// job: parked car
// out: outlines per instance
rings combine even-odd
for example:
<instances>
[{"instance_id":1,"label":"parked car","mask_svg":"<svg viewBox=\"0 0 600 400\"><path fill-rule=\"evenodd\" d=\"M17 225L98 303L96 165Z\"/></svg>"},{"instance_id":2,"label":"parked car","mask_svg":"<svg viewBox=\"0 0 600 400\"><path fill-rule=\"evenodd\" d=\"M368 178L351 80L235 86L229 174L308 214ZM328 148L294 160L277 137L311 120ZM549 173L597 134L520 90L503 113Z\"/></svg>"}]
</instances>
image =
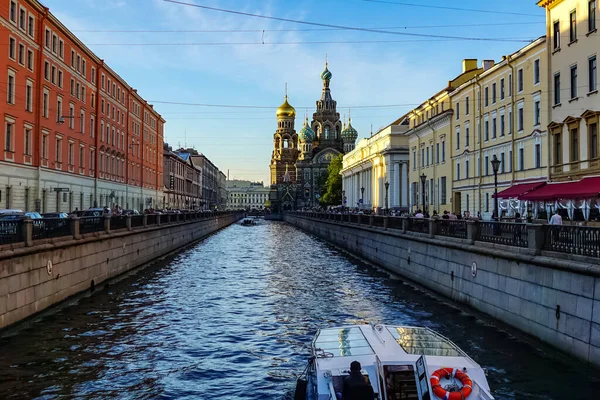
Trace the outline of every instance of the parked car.
<instances>
[{"instance_id":1,"label":"parked car","mask_svg":"<svg viewBox=\"0 0 600 400\"><path fill-rule=\"evenodd\" d=\"M23 210L17 209L4 209L0 210L0 216L5 215L19 214L23 214Z\"/></svg>"},{"instance_id":2,"label":"parked car","mask_svg":"<svg viewBox=\"0 0 600 400\"><path fill-rule=\"evenodd\" d=\"M70 216L66 213L62 212L58 212L54 213L44 213L40 215L44 218L53 218L68 219L69 217Z\"/></svg>"},{"instance_id":3,"label":"parked car","mask_svg":"<svg viewBox=\"0 0 600 400\"><path fill-rule=\"evenodd\" d=\"M62 212L56 212L54 213L43 213L42 216L45 219L51 219L54 221L44 221L45 228L51 230L64 227L69 223L68 218L69 220L69 214Z\"/></svg>"},{"instance_id":4,"label":"parked car","mask_svg":"<svg viewBox=\"0 0 600 400\"><path fill-rule=\"evenodd\" d=\"M106 214L104 208L91 208L83 212L83 217L100 217ZM110 217L112 215L112 211L108 208L106 212Z\"/></svg>"},{"instance_id":5,"label":"parked car","mask_svg":"<svg viewBox=\"0 0 600 400\"><path fill-rule=\"evenodd\" d=\"M33 227L34 234L44 230L45 226L42 216L36 212L23 212L19 210L11 210L12 212L8 213L6 212L0 213L0 221L6 221L22 223L25 217L28 217L32 220L41 220L37 222L34 222ZM0 235L12 235L17 234L17 224L0 224Z\"/></svg>"},{"instance_id":6,"label":"parked car","mask_svg":"<svg viewBox=\"0 0 600 400\"><path fill-rule=\"evenodd\" d=\"M125 209L127 210L122 210L122 215L140 215L139 211L135 209Z\"/></svg>"}]
</instances>

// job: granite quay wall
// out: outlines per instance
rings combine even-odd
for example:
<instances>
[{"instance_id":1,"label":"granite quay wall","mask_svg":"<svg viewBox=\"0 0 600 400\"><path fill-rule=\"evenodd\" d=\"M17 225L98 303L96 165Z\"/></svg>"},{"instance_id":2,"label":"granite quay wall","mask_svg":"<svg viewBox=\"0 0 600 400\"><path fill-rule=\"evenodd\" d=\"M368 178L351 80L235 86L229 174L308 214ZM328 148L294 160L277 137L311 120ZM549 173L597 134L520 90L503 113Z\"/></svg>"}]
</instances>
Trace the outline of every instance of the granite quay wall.
<instances>
[{"instance_id":1,"label":"granite quay wall","mask_svg":"<svg viewBox=\"0 0 600 400\"><path fill-rule=\"evenodd\" d=\"M284 220L345 250L460 303L465 304L523 331L565 352L600 367L600 258L581 255L598 244L599 236L595 237L595 243L588 243L589 235L584 231L577 233L537 225L480 223L468 221L431 220L342 214L289 213L284 215ZM560 252L544 250L561 245ZM568 239L575 242L571 245L567 244ZM583 246L587 250L573 248ZM550 244L545 243L546 235Z\"/></svg>"},{"instance_id":2,"label":"granite quay wall","mask_svg":"<svg viewBox=\"0 0 600 400\"><path fill-rule=\"evenodd\" d=\"M201 213L150 215L117 218L100 217L93 221L82 223L82 219L75 218L69 221L70 235L31 241L31 232L24 242L0 246L0 330L33 315L74 295L94 287L109 279L134 269L215 232L241 219L244 214L233 212ZM23 231L33 229L30 223Z\"/></svg>"}]
</instances>

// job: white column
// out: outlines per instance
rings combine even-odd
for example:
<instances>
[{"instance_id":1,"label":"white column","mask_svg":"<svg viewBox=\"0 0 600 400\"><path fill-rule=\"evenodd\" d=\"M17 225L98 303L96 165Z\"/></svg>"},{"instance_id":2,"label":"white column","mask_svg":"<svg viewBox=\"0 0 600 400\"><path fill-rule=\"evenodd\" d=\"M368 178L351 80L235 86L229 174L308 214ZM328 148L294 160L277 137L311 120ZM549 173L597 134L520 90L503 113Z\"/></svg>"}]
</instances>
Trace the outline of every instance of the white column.
<instances>
[{"instance_id":1,"label":"white column","mask_svg":"<svg viewBox=\"0 0 600 400\"><path fill-rule=\"evenodd\" d=\"M403 188L401 184L400 177L400 165L396 161L393 168L393 181L391 187L394 188L393 193L391 197L391 207L400 207L400 197L403 192Z\"/></svg>"},{"instance_id":2,"label":"white column","mask_svg":"<svg viewBox=\"0 0 600 400\"><path fill-rule=\"evenodd\" d=\"M408 205L408 192L409 184L408 179L409 181L408 172L408 167L406 162L402 162L402 175L401 179L402 191L402 207L407 207Z\"/></svg>"}]
</instances>

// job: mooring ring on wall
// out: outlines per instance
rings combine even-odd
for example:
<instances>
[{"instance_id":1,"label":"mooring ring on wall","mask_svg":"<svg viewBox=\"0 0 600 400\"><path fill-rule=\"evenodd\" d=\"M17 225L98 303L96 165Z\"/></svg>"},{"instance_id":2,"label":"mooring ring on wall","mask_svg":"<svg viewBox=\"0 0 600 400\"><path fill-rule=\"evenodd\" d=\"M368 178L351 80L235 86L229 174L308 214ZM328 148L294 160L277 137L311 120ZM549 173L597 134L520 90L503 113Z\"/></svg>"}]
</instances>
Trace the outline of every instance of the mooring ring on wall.
<instances>
[{"instance_id":1,"label":"mooring ring on wall","mask_svg":"<svg viewBox=\"0 0 600 400\"><path fill-rule=\"evenodd\" d=\"M471 272L473 277L476 277L477 273L477 266L476 262L473 262L471 268Z\"/></svg>"},{"instance_id":2,"label":"mooring ring on wall","mask_svg":"<svg viewBox=\"0 0 600 400\"><path fill-rule=\"evenodd\" d=\"M53 265L51 260L48 260L47 263L47 271L48 275L52 275L53 269Z\"/></svg>"}]
</instances>

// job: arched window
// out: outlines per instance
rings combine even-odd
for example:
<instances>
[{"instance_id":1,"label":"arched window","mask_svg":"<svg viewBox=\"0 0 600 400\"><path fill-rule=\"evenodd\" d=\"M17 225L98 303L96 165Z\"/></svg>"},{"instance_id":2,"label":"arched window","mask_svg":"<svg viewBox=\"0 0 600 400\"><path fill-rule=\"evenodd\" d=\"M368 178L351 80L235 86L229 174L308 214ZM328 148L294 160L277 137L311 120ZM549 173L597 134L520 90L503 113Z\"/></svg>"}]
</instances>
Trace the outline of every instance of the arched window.
<instances>
[{"instance_id":1,"label":"arched window","mask_svg":"<svg viewBox=\"0 0 600 400\"><path fill-rule=\"evenodd\" d=\"M326 140L329 139L329 135L330 131L329 126L325 126L324 131L325 129L325 138Z\"/></svg>"},{"instance_id":2,"label":"arched window","mask_svg":"<svg viewBox=\"0 0 600 400\"><path fill-rule=\"evenodd\" d=\"M283 142L283 148L286 149L289 147L289 142L287 138L285 138Z\"/></svg>"}]
</instances>

